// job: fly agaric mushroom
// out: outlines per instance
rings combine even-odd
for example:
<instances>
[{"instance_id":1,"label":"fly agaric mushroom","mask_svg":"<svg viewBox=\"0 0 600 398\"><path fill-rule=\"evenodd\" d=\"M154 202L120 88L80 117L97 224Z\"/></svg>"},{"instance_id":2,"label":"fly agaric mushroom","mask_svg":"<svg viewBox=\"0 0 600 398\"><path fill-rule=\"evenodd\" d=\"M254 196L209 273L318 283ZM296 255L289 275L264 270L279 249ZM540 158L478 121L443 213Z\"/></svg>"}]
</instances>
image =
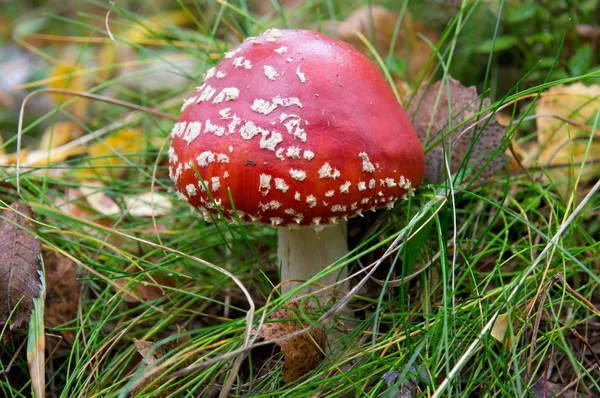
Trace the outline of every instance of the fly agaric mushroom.
<instances>
[{"instance_id":1,"label":"fly agaric mushroom","mask_svg":"<svg viewBox=\"0 0 600 398\"><path fill-rule=\"evenodd\" d=\"M313 31L269 29L261 36L249 38L225 56L217 66L207 71L195 95L184 101L181 118L172 131L173 142L169 152L170 175L177 188L178 196L200 212L207 221L222 214L236 222L234 207L240 220L279 227L278 254L281 265L281 280L308 280L347 253L346 219L383 207L392 208L397 199L404 198L422 182L425 169L423 148L405 113L378 68L363 55L342 41ZM323 277L318 283L329 285L347 274ZM283 293L292 290L292 284L284 284ZM229 190L234 204L229 201Z\"/></svg>"}]
</instances>

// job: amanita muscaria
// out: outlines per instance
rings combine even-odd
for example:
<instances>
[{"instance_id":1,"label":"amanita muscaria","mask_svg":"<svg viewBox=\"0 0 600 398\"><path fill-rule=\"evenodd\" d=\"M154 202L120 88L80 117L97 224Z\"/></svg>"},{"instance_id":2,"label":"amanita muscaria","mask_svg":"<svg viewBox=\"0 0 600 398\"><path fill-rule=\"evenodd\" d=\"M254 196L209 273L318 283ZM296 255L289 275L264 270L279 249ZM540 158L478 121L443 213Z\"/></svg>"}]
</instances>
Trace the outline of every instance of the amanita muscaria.
<instances>
[{"instance_id":1,"label":"amanita muscaria","mask_svg":"<svg viewBox=\"0 0 600 398\"><path fill-rule=\"evenodd\" d=\"M423 149L406 115L385 79L375 65L355 49L340 40L312 31L270 29L260 36L249 38L226 55L219 64L205 73L204 80L195 95L185 101L179 121L172 130L173 143L169 151L170 173L180 198L196 208L207 221L218 215L217 208L227 217L237 222L229 196L229 189L239 218L245 222L268 224L279 228L278 254L281 267L281 280L308 280L347 253L346 219L383 207L392 208L397 200L407 197L411 189L419 186L424 176L425 166ZM317 281L328 286L347 274L333 273ZM283 292L291 291L292 284L284 284Z\"/></svg>"}]
</instances>

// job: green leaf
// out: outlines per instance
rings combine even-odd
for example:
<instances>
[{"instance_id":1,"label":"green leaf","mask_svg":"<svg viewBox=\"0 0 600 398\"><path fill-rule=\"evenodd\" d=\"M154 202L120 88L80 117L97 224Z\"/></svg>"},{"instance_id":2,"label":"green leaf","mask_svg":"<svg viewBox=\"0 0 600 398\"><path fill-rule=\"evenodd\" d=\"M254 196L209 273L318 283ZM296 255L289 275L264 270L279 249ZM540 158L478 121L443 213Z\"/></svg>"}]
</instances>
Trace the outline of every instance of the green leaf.
<instances>
[{"instance_id":1,"label":"green leaf","mask_svg":"<svg viewBox=\"0 0 600 398\"><path fill-rule=\"evenodd\" d=\"M534 17L539 6L534 2L529 2L517 7L505 7L506 21L510 23L519 23L527 21Z\"/></svg>"},{"instance_id":2,"label":"green leaf","mask_svg":"<svg viewBox=\"0 0 600 398\"><path fill-rule=\"evenodd\" d=\"M498 36L494 44L493 39L486 40L476 46L475 51L479 53L490 53L493 48L494 52L498 52L509 49L519 42L518 38L509 34L504 36ZM494 47L492 48L492 44Z\"/></svg>"},{"instance_id":3,"label":"green leaf","mask_svg":"<svg viewBox=\"0 0 600 398\"><path fill-rule=\"evenodd\" d=\"M584 74L588 71L592 64L593 50L589 44L585 44L577 49L576 53L571 57L568 63L569 69L573 77L574 76L579 76Z\"/></svg>"}]
</instances>

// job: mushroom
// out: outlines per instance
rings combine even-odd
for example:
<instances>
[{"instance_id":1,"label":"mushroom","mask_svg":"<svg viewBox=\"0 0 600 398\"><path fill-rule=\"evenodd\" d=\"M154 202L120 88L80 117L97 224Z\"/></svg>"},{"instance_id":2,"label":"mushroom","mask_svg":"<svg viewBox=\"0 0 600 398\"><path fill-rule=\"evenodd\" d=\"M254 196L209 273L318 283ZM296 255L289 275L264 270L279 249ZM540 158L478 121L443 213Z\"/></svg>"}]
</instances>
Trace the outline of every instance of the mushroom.
<instances>
[{"instance_id":1,"label":"mushroom","mask_svg":"<svg viewBox=\"0 0 600 398\"><path fill-rule=\"evenodd\" d=\"M279 228L278 251L282 280L308 280L347 253L346 220L383 207L392 208L397 200L406 198L423 180L425 168L423 149L406 115L388 84L376 66L355 49L340 40L313 31L268 29L263 35L249 38L224 56L220 64L206 72L202 83L193 96L183 103L181 117L172 130L172 145L169 151L170 176L175 183L179 197L190 204L208 221L220 213L236 222L236 212L240 220ZM329 286L347 275L345 271L338 274L331 273L316 282ZM282 289L284 294L298 284L286 283ZM315 291L316 287L309 287L304 292Z\"/></svg>"}]
</instances>

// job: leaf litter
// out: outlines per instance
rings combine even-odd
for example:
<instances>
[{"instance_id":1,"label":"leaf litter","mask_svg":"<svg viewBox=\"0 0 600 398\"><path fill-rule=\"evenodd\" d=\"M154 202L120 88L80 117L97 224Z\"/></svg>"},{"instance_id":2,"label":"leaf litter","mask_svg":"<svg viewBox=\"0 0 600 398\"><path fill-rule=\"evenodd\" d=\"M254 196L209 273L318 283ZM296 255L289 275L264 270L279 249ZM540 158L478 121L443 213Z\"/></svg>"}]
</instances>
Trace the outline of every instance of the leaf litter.
<instances>
[{"instance_id":1,"label":"leaf litter","mask_svg":"<svg viewBox=\"0 0 600 398\"><path fill-rule=\"evenodd\" d=\"M307 333L275 343L279 346L284 357L283 374L285 383L290 383L298 379L316 368L325 358L325 351L327 339L324 329L320 328L314 328ZM307 322L302 320L302 315L297 302L290 302L285 309L284 307L273 312L269 317L269 323L265 323L257 332L255 329L254 333L265 340L272 340L280 338L302 330L308 326ZM303 310L304 314L312 312L311 307L304 303Z\"/></svg>"},{"instance_id":2,"label":"leaf litter","mask_svg":"<svg viewBox=\"0 0 600 398\"><path fill-rule=\"evenodd\" d=\"M11 328L16 328L28 323L33 307L33 299L40 296L42 286L40 281L41 269L39 258L41 247L40 241L33 236L34 228L32 221L33 213L29 206L16 201L0 214L0 326L9 322Z\"/></svg>"}]
</instances>

